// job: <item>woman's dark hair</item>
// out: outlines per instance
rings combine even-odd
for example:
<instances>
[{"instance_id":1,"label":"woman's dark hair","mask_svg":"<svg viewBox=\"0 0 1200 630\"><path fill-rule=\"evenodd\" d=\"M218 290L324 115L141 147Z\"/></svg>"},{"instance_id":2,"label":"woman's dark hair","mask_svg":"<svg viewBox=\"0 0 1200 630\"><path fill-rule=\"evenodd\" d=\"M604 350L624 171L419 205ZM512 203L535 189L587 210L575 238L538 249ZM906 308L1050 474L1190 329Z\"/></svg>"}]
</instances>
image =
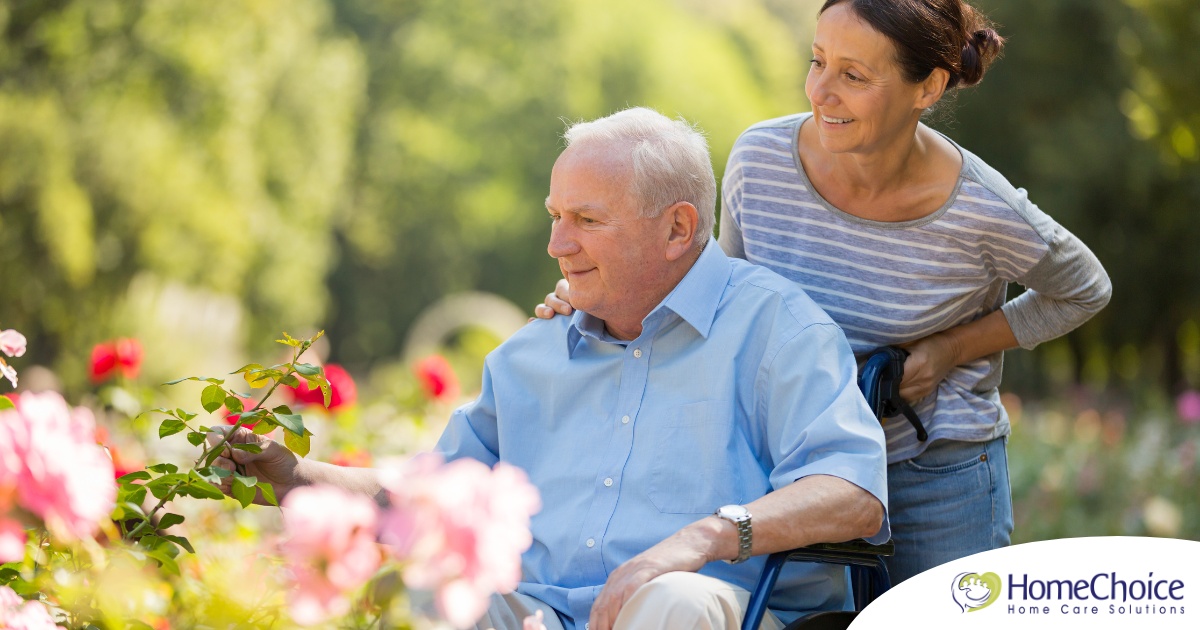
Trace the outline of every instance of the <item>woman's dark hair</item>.
<instances>
[{"instance_id":1,"label":"woman's dark hair","mask_svg":"<svg viewBox=\"0 0 1200 630\"><path fill-rule=\"evenodd\" d=\"M925 80L935 68L944 68L950 73L946 89L975 85L981 81L987 68L1000 54L1004 40L994 29L986 17L962 0L826 0L817 15L837 4L847 4L856 16L890 39L897 49L898 61L908 82L915 83Z\"/></svg>"}]
</instances>

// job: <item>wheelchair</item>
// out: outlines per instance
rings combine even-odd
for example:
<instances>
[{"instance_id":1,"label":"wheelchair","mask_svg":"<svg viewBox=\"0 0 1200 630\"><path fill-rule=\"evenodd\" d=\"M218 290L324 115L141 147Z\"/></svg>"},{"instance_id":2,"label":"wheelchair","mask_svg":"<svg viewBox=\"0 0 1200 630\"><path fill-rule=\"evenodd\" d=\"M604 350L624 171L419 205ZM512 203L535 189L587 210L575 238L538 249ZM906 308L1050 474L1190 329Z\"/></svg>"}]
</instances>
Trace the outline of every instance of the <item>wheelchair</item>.
<instances>
[{"instance_id":1,"label":"wheelchair","mask_svg":"<svg viewBox=\"0 0 1200 630\"><path fill-rule=\"evenodd\" d=\"M842 543L824 543L772 554L768 558L758 584L752 593L742 625L742 630L757 630L767 610L767 603L785 563L793 561L816 562L848 566L850 570L850 585L854 603L853 611L825 611L810 613L789 624L784 630L845 630L860 610L889 589L891 584L884 558L894 555L894 547L891 541L875 546L861 539ZM901 413L915 427L919 441L926 441L927 433L918 416L898 394L903 372L903 363L908 354L904 349L888 346L873 351L859 368L858 385L874 414L880 419Z\"/></svg>"}]
</instances>

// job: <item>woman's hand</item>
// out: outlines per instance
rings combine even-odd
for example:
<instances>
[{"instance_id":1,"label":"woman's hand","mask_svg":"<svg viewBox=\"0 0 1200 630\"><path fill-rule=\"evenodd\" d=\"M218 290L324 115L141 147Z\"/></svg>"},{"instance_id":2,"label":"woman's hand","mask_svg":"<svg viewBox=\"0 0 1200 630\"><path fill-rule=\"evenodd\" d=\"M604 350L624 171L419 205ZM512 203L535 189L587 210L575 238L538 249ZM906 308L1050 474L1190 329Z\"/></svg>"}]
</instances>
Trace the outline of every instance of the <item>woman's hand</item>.
<instances>
[{"instance_id":1,"label":"woman's hand","mask_svg":"<svg viewBox=\"0 0 1200 630\"><path fill-rule=\"evenodd\" d=\"M911 404L923 399L935 391L948 372L959 363L959 348L953 336L942 332L914 341L898 345L910 353L904 364L904 371L899 393L903 399Z\"/></svg>"},{"instance_id":2,"label":"woman's hand","mask_svg":"<svg viewBox=\"0 0 1200 630\"><path fill-rule=\"evenodd\" d=\"M556 313L563 315L572 315L573 309L569 302L569 283L565 278L558 281L554 292L547 294L544 304L537 305L534 309L535 316L542 319L552 319Z\"/></svg>"}]
</instances>

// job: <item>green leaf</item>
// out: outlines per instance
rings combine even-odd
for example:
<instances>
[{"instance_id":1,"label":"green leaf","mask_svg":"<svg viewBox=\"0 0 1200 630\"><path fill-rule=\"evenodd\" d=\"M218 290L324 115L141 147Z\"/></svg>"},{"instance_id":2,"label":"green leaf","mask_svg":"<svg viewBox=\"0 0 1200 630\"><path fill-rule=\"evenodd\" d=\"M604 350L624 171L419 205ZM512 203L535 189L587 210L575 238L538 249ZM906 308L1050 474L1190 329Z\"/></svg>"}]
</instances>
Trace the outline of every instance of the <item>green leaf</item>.
<instances>
[{"instance_id":1,"label":"green leaf","mask_svg":"<svg viewBox=\"0 0 1200 630\"><path fill-rule=\"evenodd\" d=\"M174 558L170 556L167 552L160 549L154 549L145 551L147 556L156 560L160 563L162 569L168 573L179 576L180 572L178 565Z\"/></svg>"},{"instance_id":2,"label":"green leaf","mask_svg":"<svg viewBox=\"0 0 1200 630\"><path fill-rule=\"evenodd\" d=\"M328 381L322 378L319 384L323 397L323 404L327 409L331 402L331 387L328 382Z\"/></svg>"},{"instance_id":3,"label":"green leaf","mask_svg":"<svg viewBox=\"0 0 1200 630\"><path fill-rule=\"evenodd\" d=\"M299 386L299 381L297 377L293 374L288 374L280 379L280 383L294 388Z\"/></svg>"},{"instance_id":4,"label":"green leaf","mask_svg":"<svg viewBox=\"0 0 1200 630\"><path fill-rule=\"evenodd\" d=\"M255 435L264 435L271 432L277 425L273 423L265 422L260 422L250 429Z\"/></svg>"},{"instance_id":5,"label":"green leaf","mask_svg":"<svg viewBox=\"0 0 1200 630\"><path fill-rule=\"evenodd\" d=\"M219 385L213 384L208 386L203 390L201 398L202 405L205 410L210 413L214 412L220 408L224 402L226 397L226 391Z\"/></svg>"},{"instance_id":6,"label":"green leaf","mask_svg":"<svg viewBox=\"0 0 1200 630\"><path fill-rule=\"evenodd\" d=\"M161 476L145 484L145 488L160 500L166 498L171 488L174 484L182 482L188 478L185 474L175 473Z\"/></svg>"},{"instance_id":7,"label":"green leaf","mask_svg":"<svg viewBox=\"0 0 1200 630\"><path fill-rule=\"evenodd\" d=\"M113 520L133 519L144 520L148 519L140 504L128 501L117 502L112 515Z\"/></svg>"},{"instance_id":8,"label":"green leaf","mask_svg":"<svg viewBox=\"0 0 1200 630\"><path fill-rule=\"evenodd\" d=\"M285 430L296 436L303 436L305 429L302 416L298 414L284 414L276 413L275 417L279 425L284 427Z\"/></svg>"},{"instance_id":9,"label":"green leaf","mask_svg":"<svg viewBox=\"0 0 1200 630\"><path fill-rule=\"evenodd\" d=\"M12 582L12 581L20 578L20 572L13 568L9 567L0 568L0 585L6 585Z\"/></svg>"},{"instance_id":10,"label":"green leaf","mask_svg":"<svg viewBox=\"0 0 1200 630\"><path fill-rule=\"evenodd\" d=\"M284 436L284 443L287 448L300 457L305 457L308 453L310 449L310 440L311 432L305 432L302 436L297 436L289 431L285 431Z\"/></svg>"},{"instance_id":11,"label":"green leaf","mask_svg":"<svg viewBox=\"0 0 1200 630\"><path fill-rule=\"evenodd\" d=\"M176 544L185 549L190 553L195 554L195 551L190 542L187 538L181 536L162 534L163 538Z\"/></svg>"},{"instance_id":12,"label":"green leaf","mask_svg":"<svg viewBox=\"0 0 1200 630\"><path fill-rule=\"evenodd\" d=\"M165 419L160 425L158 433L160 439L178 433L187 429L187 425L183 421L175 419Z\"/></svg>"},{"instance_id":13,"label":"green leaf","mask_svg":"<svg viewBox=\"0 0 1200 630\"><path fill-rule=\"evenodd\" d=\"M137 480L148 480L152 478L152 475L147 470L141 470L129 473L128 473L116 479L119 484L123 484L130 483Z\"/></svg>"},{"instance_id":14,"label":"green leaf","mask_svg":"<svg viewBox=\"0 0 1200 630\"><path fill-rule=\"evenodd\" d=\"M230 374L239 374L249 372L253 370L259 370L263 368L262 364L255 363L251 363L246 365Z\"/></svg>"},{"instance_id":15,"label":"green leaf","mask_svg":"<svg viewBox=\"0 0 1200 630\"><path fill-rule=\"evenodd\" d=\"M202 380L198 377L193 377L187 377L176 379L162 384L168 386L178 384L189 380L193 380L197 381Z\"/></svg>"},{"instance_id":16,"label":"green leaf","mask_svg":"<svg viewBox=\"0 0 1200 630\"><path fill-rule=\"evenodd\" d=\"M277 414L293 414L292 410L286 405L280 405L273 408L272 411Z\"/></svg>"},{"instance_id":17,"label":"green leaf","mask_svg":"<svg viewBox=\"0 0 1200 630\"><path fill-rule=\"evenodd\" d=\"M246 452L255 453L262 453L262 447L258 444L250 444L230 443L229 446L235 449L241 450Z\"/></svg>"},{"instance_id":18,"label":"green leaf","mask_svg":"<svg viewBox=\"0 0 1200 630\"><path fill-rule=\"evenodd\" d=\"M198 415L194 413L190 413L186 411L181 408L174 410L176 411L175 416L185 421L191 420Z\"/></svg>"},{"instance_id":19,"label":"green leaf","mask_svg":"<svg viewBox=\"0 0 1200 630\"><path fill-rule=\"evenodd\" d=\"M277 371L272 375L272 371L262 370L254 370L245 374L244 379L251 388L258 388L270 383L272 378L280 375Z\"/></svg>"},{"instance_id":20,"label":"green leaf","mask_svg":"<svg viewBox=\"0 0 1200 630\"><path fill-rule=\"evenodd\" d=\"M189 481L186 487L191 495L197 498L208 498L217 500L221 500L226 497L217 486L204 479L198 472L192 471L189 476Z\"/></svg>"},{"instance_id":21,"label":"green leaf","mask_svg":"<svg viewBox=\"0 0 1200 630\"><path fill-rule=\"evenodd\" d=\"M229 396L224 399L224 406L232 413L241 413L244 409L242 401L238 397Z\"/></svg>"},{"instance_id":22,"label":"green leaf","mask_svg":"<svg viewBox=\"0 0 1200 630\"><path fill-rule=\"evenodd\" d=\"M233 476L235 486L239 484L249 488L255 487L258 482L256 477L252 476L246 476L235 474Z\"/></svg>"},{"instance_id":23,"label":"green leaf","mask_svg":"<svg viewBox=\"0 0 1200 630\"><path fill-rule=\"evenodd\" d=\"M178 467L169 463L162 463L150 466L149 465L148 470L162 474L170 474L178 472Z\"/></svg>"},{"instance_id":24,"label":"green leaf","mask_svg":"<svg viewBox=\"0 0 1200 630\"><path fill-rule=\"evenodd\" d=\"M286 332L283 332L284 339L280 340L276 340L276 342L282 344L294 347L300 347L303 342L292 337Z\"/></svg>"},{"instance_id":25,"label":"green leaf","mask_svg":"<svg viewBox=\"0 0 1200 630\"><path fill-rule=\"evenodd\" d=\"M15 406L11 399L6 396L0 396L0 411L10 409L14 409Z\"/></svg>"},{"instance_id":26,"label":"green leaf","mask_svg":"<svg viewBox=\"0 0 1200 630\"><path fill-rule=\"evenodd\" d=\"M314 365L303 363L296 363L292 366L296 372L306 377L316 376L321 373L321 368Z\"/></svg>"},{"instance_id":27,"label":"green leaf","mask_svg":"<svg viewBox=\"0 0 1200 630\"><path fill-rule=\"evenodd\" d=\"M243 509L249 506L253 501L256 495L255 486L247 487L236 482L232 487L232 495L239 503Z\"/></svg>"},{"instance_id":28,"label":"green leaf","mask_svg":"<svg viewBox=\"0 0 1200 630\"><path fill-rule=\"evenodd\" d=\"M277 507L279 506L278 500L277 500L272 486L266 482L258 482L257 487L262 493L265 500L270 504Z\"/></svg>"},{"instance_id":29,"label":"green leaf","mask_svg":"<svg viewBox=\"0 0 1200 630\"><path fill-rule=\"evenodd\" d=\"M198 431L192 431L187 434L187 440L194 446L198 446L204 442L206 438L206 434L202 432Z\"/></svg>"},{"instance_id":30,"label":"green leaf","mask_svg":"<svg viewBox=\"0 0 1200 630\"><path fill-rule=\"evenodd\" d=\"M125 502L140 506L146 501L147 490L143 485L128 484L119 486L116 500L118 503Z\"/></svg>"},{"instance_id":31,"label":"green leaf","mask_svg":"<svg viewBox=\"0 0 1200 630\"><path fill-rule=\"evenodd\" d=\"M159 521L158 525L158 529L166 529L184 522L185 521L185 517L181 515L173 513L165 513Z\"/></svg>"}]
</instances>

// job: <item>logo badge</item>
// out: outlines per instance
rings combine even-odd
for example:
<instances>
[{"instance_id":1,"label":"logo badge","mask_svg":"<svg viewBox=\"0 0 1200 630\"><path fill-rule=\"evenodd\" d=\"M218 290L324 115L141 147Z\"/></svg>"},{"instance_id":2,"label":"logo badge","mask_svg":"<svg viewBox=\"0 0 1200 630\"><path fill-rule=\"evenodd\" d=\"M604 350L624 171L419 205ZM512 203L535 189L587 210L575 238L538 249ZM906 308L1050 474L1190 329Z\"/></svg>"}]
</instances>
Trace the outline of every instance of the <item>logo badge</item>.
<instances>
[{"instance_id":1,"label":"logo badge","mask_svg":"<svg viewBox=\"0 0 1200 630\"><path fill-rule=\"evenodd\" d=\"M962 573L955 577L952 583L952 597L964 613L977 611L987 607L997 600L1002 589L1001 580L997 574L989 572L984 574L972 573Z\"/></svg>"}]
</instances>

